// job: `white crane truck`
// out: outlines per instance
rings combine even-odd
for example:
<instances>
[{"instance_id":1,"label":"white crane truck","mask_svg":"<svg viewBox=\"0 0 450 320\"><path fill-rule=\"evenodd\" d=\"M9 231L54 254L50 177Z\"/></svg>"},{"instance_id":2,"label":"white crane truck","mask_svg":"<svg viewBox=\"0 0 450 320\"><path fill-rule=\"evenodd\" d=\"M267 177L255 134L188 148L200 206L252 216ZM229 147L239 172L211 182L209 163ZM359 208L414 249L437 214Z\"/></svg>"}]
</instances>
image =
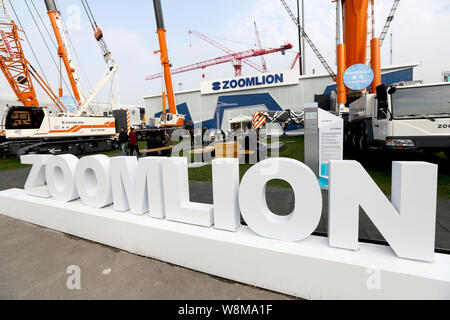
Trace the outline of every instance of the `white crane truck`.
<instances>
[{"instance_id":1,"label":"white crane truck","mask_svg":"<svg viewBox=\"0 0 450 320\"><path fill-rule=\"evenodd\" d=\"M345 142L361 152L371 148L381 148L399 150L423 150L431 152L444 152L450 159L450 83L433 84L378 86L376 94L367 93L349 105L348 112L342 114L345 121Z\"/></svg>"}]
</instances>

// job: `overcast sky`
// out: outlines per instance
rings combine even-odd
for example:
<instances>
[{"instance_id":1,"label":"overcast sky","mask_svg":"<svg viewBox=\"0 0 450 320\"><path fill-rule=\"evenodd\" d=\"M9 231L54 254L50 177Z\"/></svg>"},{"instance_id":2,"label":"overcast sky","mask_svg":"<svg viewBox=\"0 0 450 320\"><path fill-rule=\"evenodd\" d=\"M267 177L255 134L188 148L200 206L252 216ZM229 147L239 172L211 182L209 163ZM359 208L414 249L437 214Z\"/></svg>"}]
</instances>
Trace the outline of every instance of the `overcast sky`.
<instances>
[{"instance_id":1,"label":"overcast sky","mask_svg":"<svg viewBox=\"0 0 450 320\"><path fill-rule=\"evenodd\" d=\"M256 47L253 20L258 25L263 47L277 47L289 41L296 47L285 55L275 54L266 57L269 71L289 70L298 47L297 29L278 0L232 0L222 1L200 0L190 1L162 0L167 32L170 59L174 68L225 55L222 51L189 34L187 30L197 30L235 51L240 51ZM143 105L142 97L162 92L162 80L145 81L145 76L162 71L158 56L153 53L158 47L152 0L89 0L92 10L109 46L119 65L120 90L123 103ZM402 0L391 28L393 35L393 64L421 63L421 67L417 69L415 77L426 82L439 82L444 70L450 70L450 0ZM86 94L106 71L104 62L81 4L80 0L57 0L58 4L66 23L78 57L76 62ZM335 5L329 0L304 0L306 31L326 60L335 70ZM47 78L56 93L58 86L58 73L24 0L11 0ZM203 74L206 80L233 77L233 67L228 63L174 76L174 88L184 90L198 88ZM48 29L49 24L43 0L27 0L52 54L56 58L56 51L33 6L34 3ZM306 53L307 73L323 73L326 72L308 47ZM393 2L392 0L379 0L381 28L385 21ZM390 38L388 36L382 49L382 66L389 65ZM29 47L25 42L24 48L26 55L35 67L40 68ZM2 75L0 82L0 93L13 93ZM106 103L109 87L102 91L97 101ZM244 65L242 74L249 75L258 72ZM296 13L296 0L286 0L292 9ZM261 64L260 58L252 58L253 62Z\"/></svg>"}]
</instances>

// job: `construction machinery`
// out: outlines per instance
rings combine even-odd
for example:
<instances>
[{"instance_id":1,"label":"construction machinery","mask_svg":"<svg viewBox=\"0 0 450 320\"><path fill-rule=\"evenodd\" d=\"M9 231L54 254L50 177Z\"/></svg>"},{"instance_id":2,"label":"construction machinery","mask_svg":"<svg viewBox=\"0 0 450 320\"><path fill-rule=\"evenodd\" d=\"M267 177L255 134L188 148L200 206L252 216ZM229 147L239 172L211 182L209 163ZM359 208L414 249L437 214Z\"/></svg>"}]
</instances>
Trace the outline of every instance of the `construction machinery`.
<instances>
[{"instance_id":1,"label":"construction machinery","mask_svg":"<svg viewBox=\"0 0 450 320\"><path fill-rule=\"evenodd\" d=\"M254 113L252 117L252 128L256 130L261 128L267 123L276 123L281 124L283 128L290 124L294 124L298 126L304 126L304 111L296 111L288 109L281 111L263 111Z\"/></svg>"},{"instance_id":2,"label":"construction machinery","mask_svg":"<svg viewBox=\"0 0 450 320\"><path fill-rule=\"evenodd\" d=\"M154 53L160 53L160 59L163 70L165 88L165 92L163 89L163 112L160 118L155 120L155 127L184 127L185 115L179 114L176 108L174 92L171 73L171 66L169 58L166 37L166 32L161 4L161 0L153 0L159 44L160 49ZM166 112L166 96L169 107L169 113Z\"/></svg>"},{"instance_id":3,"label":"construction machinery","mask_svg":"<svg viewBox=\"0 0 450 320\"><path fill-rule=\"evenodd\" d=\"M162 113L160 117L155 119L147 119L151 127L136 130L136 135L138 140L146 140L148 149L158 148L163 146L164 135L165 131L171 133L177 129L182 129L193 124L191 122L186 120L184 115L178 113L176 106L172 79L171 64L169 59L167 42L166 39L166 32L161 4L161 0L153 0L158 39L159 43L159 49L153 53L160 54L160 60L163 71L160 76L164 78L164 87L162 91ZM169 108L167 113L167 103Z\"/></svg>"},{"instance_id":4,"label":"construction machinery","mask_svg":"<svg viewBox=\"0 0 450 320\"><path fill-rule=\"evenodd\" d=\"M399 150L413 150L422 149L430 152L443 151L450 157L450 83L410 85L400 84L387 86L381 82L380 51L380 38L376 18L378 9L376 0L337 0L337 35L338 43L337 48L338 74L336 79L337 83L337 99L333 109L344 118L345 133L344 137L346 145L360 151L383 148ZM344 82L344 75L347 70L355 65L366 63L367 26L369 17L371 19L370 66L373 72L373 80L369 88L358 90L350 90ZM388 22L392 21L395 10L391 10L391 17ZM399 1L394 1L394 9Z\"/></svg>"},{"instance_id":5,"label":"construction machinery","mask_svg":"<svg viewBox=\"0 0 450 320\"><path fill-rule=\"evenodd\" d=\"M213 46L224 52L228 55L232 55L236 53L235 52L214 40L199 32L194 30L191 30L187 33L194 35ZM255 70L261 73L265 73L264 67L260 66L248 59L243 59L239 60L237 59L233 62L233 66L235 73L236 77L241 75L242 66L242 62L243 63L249 66Z\"/></svg>"},{"instance_id":6,"label":"construction machinery","mask_svg":"<svg viewBox=\"0 0 450 320\"><path fill-rule=\"evenodd\" d=\"M78 114L83 114L87 112L90 104L108 82L111 81L111 87L115 86L115 90L110 92L110 100L114 105L121 106L118 79L118 67L114 58L104 38L103 32L97 24L91 9L87 0L81 0L86 13L94 33L95 40L98 42L101 53L107 66L107 73L101 78L93 89L88 95L82 104L78 107Z\"/></svg>"},{"instance_id":7,"label":"construction machinery","mask_svg":"<svg viewBox=\"0 0 450 320\"><path fill-rule=\"evenodd\" d=\"M259 33L257 26L256 21L254 21L254 27L255 35L257 42L257 46L258 50L262 50L262 45ZM263 73L265 73L268 71L267 66L266 59L265 61L264 55L261 55L261 61Z\"/></svg>"},{"instance_id":8,"label":"construction machinery","mask_svg":"<svg viewBox=\"0 0 450 320\"><path fill-rule=\"evenodd\" d=\"M9 11L5 0L0 0L0 68L13 91L19 102L26 106L37 106L38 102L34 84L34 80L52 100L60 111L64 111L64 107L57 97L53 92L48 85L25 57L22 46L21 39L21 34L25 33L18 27L12 18ZM6 132L4 126L4 119L0 119L0 134L1 138L0 142L3 142L6 137Z\"/></svg>"},{"instance_id":9,"label":"construction machinery","mask_svg":"<svg viewBox=\"0 0 450 320\"><path fill-rule=\"evenodd\" d=\"M300 32L302 36L306 41L318 59L331 78L333 79L337 78L335 73L315 45L311 39L305 31L298 18L296 18L294 14L287 4L285 0L280 0L286 11L294 23L300 31ZM301 61L302 57L301 58L300 53L294 62L293 66L294 66L297 60Z\"/></svg>"},{"instance_id":10,"label":"construction machinery","mask_svg":"<svg viewBox=\"0 0 450 320\"><path fill-rule=\"evenodd\" d=\"M7 52L0 55L0 66L22 106L13 106L8 109L4 122L7 141L0 144L0 154L5 155L14 154L18 156L30 153L49 153L53 154L68 153L79 154L117 149L119 145L113 138L116 134L115 118L90 113L84 103L86 100L82 94L80 83L71 54L60 14L53 0L45 0L52 27L58 44L58 54L66 69L73 93L78 103L78 109L74 112L69 113L49 87L31 66L24 56L17 27L8 12L5 0L0 0L1 8L9 21L1 25L9 30L2 32L2 52ZM36 97L36 93L30 77L36 80L53 101L58 108L57 113L46 107L41 107ZM59 97L62 97L62 89L59 89Z\"/></svg>"},{"instance_id":11,"label":"construction machinery","mask_svg":"<svg viewBox=\"0 0 450 320\"><path fill-rule=\"evenodd\" d=\"M251 49L244 51L240 52L236 52L231 54L200 62L189 65L172 70L172 74L177 74L194 70L203 69L212 66L225 63L232 62L235 69L235 76L240 76L241 72L241 68L242 62L251 57L256 57L263 56L269 54L280 52L284 54L286 50L292 49L292 45L288 43L281 46L277 48L263 48L259 50ZM163 73L158 73L147 77L146 80L151 80L163 77Z\"/></svg>"}]
</instances>

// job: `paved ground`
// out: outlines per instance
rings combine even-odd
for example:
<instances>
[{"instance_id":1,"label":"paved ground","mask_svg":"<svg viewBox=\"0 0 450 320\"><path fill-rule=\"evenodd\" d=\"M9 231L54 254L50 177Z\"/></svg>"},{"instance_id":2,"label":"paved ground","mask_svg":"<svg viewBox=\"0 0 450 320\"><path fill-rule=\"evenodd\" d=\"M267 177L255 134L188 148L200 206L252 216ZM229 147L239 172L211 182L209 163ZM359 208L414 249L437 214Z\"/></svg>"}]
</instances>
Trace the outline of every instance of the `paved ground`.
<instances>
[{"instance_id":1,"label":"paved ground","mask_svg":"<svg viewBox=\"0 0 450 320\"><path fill-rule=\"evenodd\" d=\"M214 277L198 272L132 254L116 249L6 217L0 214L0 299L233 299L292 299L287 296ZM22 187L30 169L19 169L0 173L0 190ZM81 281L81 290L68 290L66 283L71 274L66 273L68 267L73 265L80 267ZM205 193L198 187L199 183L192 183L193 201L212 202L211 194Z\"/></svg>"},{"instance_id":2,"label":"paved ground","mask_svg":"<svg viewBox=\"0 0 450 320\"><path fill-rule=\"evenodd\" d=\"M290 297L212 277L204 274L135 255L88 241L22 222L0 215L0 299L141 299L285 299ZM438 203L438 212L436 242L436 247L450 249L450 200L440 199ZM290 213L294 204L294 196L290 189L276 188L267 188L268 206L275 212L282 214ZM29 171L25 169L0 172L0 190L12 188L22 188ZM203 182L190 182L191 201L212 203L212 184ZM384 240L363 212L360 213L360 237L377 240ZM70 275L65 272L69 265L79 266L81 271L81 290L69 290L66 286L66 280ZM327 209L327 193L323 192L324 207L321 221L316 231L326 233Z\"/></svg>"},{"instance_id":3,"label":"paved ground","mask_svg":"<svg viewBox=\"0 0 450 320\"><path fill-rule=\"evenodd\" d=\"M0 215L0 299L195 299L286 299L290 297L252 287L212 277L205 274L171 265L155 260L135 255L116 249L25 223ZM81 290L68 290L66 283L71 274L66 273L68 267L74 265L80 268Z\"/></svg>"}]
</instances>

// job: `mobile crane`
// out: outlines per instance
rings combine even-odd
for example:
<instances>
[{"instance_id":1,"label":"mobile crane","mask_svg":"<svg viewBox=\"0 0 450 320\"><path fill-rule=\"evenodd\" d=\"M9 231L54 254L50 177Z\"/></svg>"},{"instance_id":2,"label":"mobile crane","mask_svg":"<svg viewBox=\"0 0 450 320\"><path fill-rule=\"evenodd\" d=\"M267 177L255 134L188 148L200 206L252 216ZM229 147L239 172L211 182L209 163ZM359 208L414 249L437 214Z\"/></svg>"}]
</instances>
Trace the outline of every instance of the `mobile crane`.
<instances>
[{"instance_id":1,"label":"mobile crane","mask_svg":"<svg viewBox=\"0 0 450 320\"><path fill-rule=\"evenodd\" d=\"M380 37L378 33L377 18L377 0L335 0L337 7L337 61L338 69L336 81L337 85L337 99L333 109L343 117L345 130L344 138L346 145L360 151L371 149L415 150L420 149L431 152L442 151L450 158L450 83L411 85L400 84L388 86L382 83L381 78L380 55ZM370 42L370 64L374 77L369 89L355 90L349 89L344 82L344 74L348 68L356 64L366 64L367 22L370 13L372 17L372 38ZM391 16L387 22L393 21ZM394 4L396 9L398 0Z\"/></svg>"},{"instance_id":2,"label":"mobile crane","mask_svg":"<svg viewBox=\"0 0 450 320\"><path fill-rule=\"evenodd\" d=\"M0 51L0 66L18 99L24 105L9 107L5 117L5 132L7 141L0 144L0 155L15 155L19 156L30 153L49 153L53 154L66 153L79 154L117 149L120 144L113 138L116 134L115 118L106 116L91 114L83 107L86 100L81 93L81 88L65 35L60 15L53 0L45 0L52 27L54 31L58 45L58 54L64 63L74 95L79 104L77 111L70 114L49 87L31 66L24 56L17 27L9 14L4 0L0 0L1 8L8 21L0 25L8 30L3 30ZM31 80L31 75L36 80L53 101L58 108L58 112L55 114L45 107L40 107L36 97L36 93ZM61 89L58 96L62 96ZM5 38L10 40L5 42Z\"/></svg>"},{"instance_id":3,"label":"mobile crane","mask_svg":"<svg viewBox=\"0 0 450 320\"><path fill-rule=\"evenodd\" d=\"M156 53L160 53L160 59L163 70L165 87L166 91L162 93L164 98L166 95L169 107L169 113L166 112L165 103L165 99L163 99L163 112L160 118L155 120L156 127L184 127L185 116L178 113L176 107L171 72L170 70L171 66L168 53L166 37L166 32L161 4L161 0L153 0L159 43L160 50L154 52Z\"/></svg>"},{"instance_id":4,"label":"mobile crane","mask_svg":"<svg viewBox=\"0 0 450 320\"><path fill-rule=\"evenodd\" d=\"M162 97L162 113L160 118L152 119L148 119L152 126L151 128L136 130L136 133L138 140L147 140L147 146L149 149L161 147L164 136L164 132L167 131L170 133L176 129L183 128L191 124L185 119L185 115L179 114L176 107L171 71L171 64L169 58L166 37L166 32L161 4L161 0L153 0L154 9L156 22L159 45L160 49L154 52L156 54L160 53L160 59L163 70L163 74L165 90L163 88ZM169 112L166 109L166 103L168 104Z\"/></svg>"}]
</instances>

